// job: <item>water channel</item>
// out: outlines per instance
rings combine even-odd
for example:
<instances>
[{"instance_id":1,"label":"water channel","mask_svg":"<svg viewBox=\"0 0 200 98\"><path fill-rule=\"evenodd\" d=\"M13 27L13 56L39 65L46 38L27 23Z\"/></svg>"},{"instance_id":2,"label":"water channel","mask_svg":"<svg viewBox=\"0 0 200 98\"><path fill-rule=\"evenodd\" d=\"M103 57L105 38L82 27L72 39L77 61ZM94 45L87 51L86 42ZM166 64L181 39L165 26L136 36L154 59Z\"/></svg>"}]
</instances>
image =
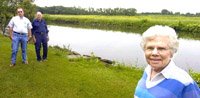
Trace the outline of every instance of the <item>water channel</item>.
<instances>
[{"instance_id":1,"label":"water channel","mask_svg":"<svg viewBox=\"0 0 200 98\"><path fill-rule=\"evenodd\" d=\"M123 63L127 65L134 66L137 64L138 67L145 67L147 63L145 59L144 54L139 44L140 44L141 39L141 35L136 33L128 33L117 31L109 31L93 29L88 29L78 28L66 27L50 25L48 27L50 31L49 34L50 38L49 45L53 46L57 45L61 47L66 46L70 46L70 49L79 53L83 55L83 54L90 55L92 51L96 57L97 56L98 56L104 59L107 59L116 61L120 63ZM178 51L174 58L176 65L186 70L187 71L190 69L196 72L200 72L200 40L182 39L180 37L180 46Z\"/></svg>"}]
</instances>

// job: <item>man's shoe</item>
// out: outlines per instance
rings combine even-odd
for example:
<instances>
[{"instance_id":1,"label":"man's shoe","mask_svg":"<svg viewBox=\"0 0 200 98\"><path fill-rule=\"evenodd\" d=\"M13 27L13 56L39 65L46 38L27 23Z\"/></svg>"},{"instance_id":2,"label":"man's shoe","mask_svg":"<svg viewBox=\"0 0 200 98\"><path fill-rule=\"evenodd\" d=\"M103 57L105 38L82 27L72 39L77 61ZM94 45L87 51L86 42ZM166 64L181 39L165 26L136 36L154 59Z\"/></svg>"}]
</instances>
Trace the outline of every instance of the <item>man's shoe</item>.
<instances>
[{"instance_id":1,"label":"man's shoe","mask_svg":"<svg viewBox=\"0 0 200 98\"><path fill-rule=\"evenodd\" d=\"M13 63L11 63L10 66L11 67L15 66L15 64Z\"/></svg>"},{"instance_id":2,"label":"man's shoe","mask_svg":"<svg viewBox=\"0 0 200 98\"><path fill-rule=\"evenodd\" d=\"M26 61L22 63L27 64L29 63Z\"/></svg>"},{"instance_id":3,"label":"man's shoe","mask_svg":"<svg viewBox=\"0 0 200 98\"><path fill-rule=\"evenodd\" d=\"M49 61L47 59L43 59L45 61Z\"/></svg>"}]
</instances>

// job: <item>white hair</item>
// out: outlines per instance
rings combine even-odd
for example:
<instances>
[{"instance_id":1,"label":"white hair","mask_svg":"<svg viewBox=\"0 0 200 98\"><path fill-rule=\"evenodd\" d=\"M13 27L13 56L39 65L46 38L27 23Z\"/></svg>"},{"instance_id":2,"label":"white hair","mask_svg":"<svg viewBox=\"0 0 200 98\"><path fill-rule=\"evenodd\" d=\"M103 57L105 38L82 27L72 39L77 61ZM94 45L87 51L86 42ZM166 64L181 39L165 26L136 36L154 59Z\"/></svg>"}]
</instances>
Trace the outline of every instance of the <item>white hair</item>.
<instances>
[{"instance_id":1,"label":"white hair","mask_svg":"<svg viewBox=\"0 0 200 98\"><path fill-rule=\"evenodd\" d=\"M168 26L166 26L156 25L151 27L143 33L142 38L141 44L140 44L143 50L145 50L145 49L147 42L148 41L154 38L156 38L154 37L158 35L163 36L168 36L169 38L169 43L170 41L169 45L172 55L173 55L177 52L179 45L178 37L174 29Z\"/></svg>"},{"instance_id":2,"label":"white hair","mask_svg":"<svg viewBox=\"0 0 200 98\"><path fill-rule=\"evenodd\" d=\"M37 15L42 15L42 13L38 11L36 14Z\"/></svg>"}]
</instances>

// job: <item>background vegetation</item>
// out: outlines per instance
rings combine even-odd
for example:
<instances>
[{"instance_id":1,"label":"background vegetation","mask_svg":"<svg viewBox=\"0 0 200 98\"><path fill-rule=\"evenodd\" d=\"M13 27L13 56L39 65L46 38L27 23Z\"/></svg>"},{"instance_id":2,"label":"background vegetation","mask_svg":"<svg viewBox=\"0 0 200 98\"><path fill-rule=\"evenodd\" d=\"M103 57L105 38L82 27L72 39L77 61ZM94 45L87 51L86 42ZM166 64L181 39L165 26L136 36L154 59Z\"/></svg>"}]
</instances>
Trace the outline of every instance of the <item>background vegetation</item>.
<instances>
[{"instance_id":1,"label":"background vegetation","mask_svg":"<svg viewBox=\"0 0 200 98\"><path fill-rule=\"evenodd\" d=\"M37 7L37 11L38 10L46 14L55 14L72 15L123 15L127 16L144 15L174 15L191 16L200 16L200 13L193 14L188 12L189 13L182 14L184 13L177 12L173 13L172 11L169 11L166 9L161 10L161 12L156 12L158 13L153 12L149 12L137 13L137 10L134 8L96 8L98 9L92 8L88 8L74 7L76 6L72 7L55 6L50 6L52 7Z\"/></svg>"},{"instance_id":2,"label":"background vegetation","mask_svg":"<svg viewBox=\"0 0 200 98\"><path fill-rule=\"evenodd\" d=\"M69 7L57 6L53 6L51 7L37 7L38 10L46 14L58 14L73 15L121 15L132 16L137 14L137 12L135 8L113 8L115 9L107 8L98 8L100 9L88 8L89 9L78 7Z\"/></svg>"},{"instance_id":3,"label":"background vegetation","mask_svg":"<svg viewBox=\"0 0 200 98\"><path fill-rule=\"evenodd\" d=\"M0 30L2 30L4 34L5 30L6 26L7 28L8 23L12 17L16 15L17 13L16 11L18 7L23 8L24 12L25 12L25 16L29 18L31 20L33 20L34 16L35 18L36 9L36 5L32 4L34 1L35 0L1 0L0 3Z\"/></svg>"},{"instance_id":4,"label":"background vegetation","mask_svg":"<svg viewBox=\"0 0 200 98\"><path fill-rule=\"evenodd\" d=\"M145 13L137 13L137 10L134 8L99 8L96 9L92 8L70 7L57 6L47 7L39 7L34 4L33 5L34 0L1 0L0 3L0 26L2 31L5 32L5 29L10 19L16 14L16 10L19 6L23 8L25 12L25 16L29 18L32 22L34 15L36 11L40 11L46 14L54 14L75 15L95 15L93 18L89 17L84 17L68 16L71 18L64 19L64 17L61 18L60 16L54 16L53 18L45 17L48 21L48 19L55 21L53 22L74 23L84 23L84 25L100 26L104 25L104 27L108 26L108 25L112 27L126 29L134 29L145 30L149 27L156 24L164 25L168 25L174 28L175 30L180 31L194 33L199 33L200 31L199 19L200 13L192 14L190 13L182 14L178 12L173 13L172 11L168 11L167 9L163 9L160 13L149 12ZM102 16L100 16L101 18L97 17L97 15L101 15L106 16L115 16L113 17L106 17L102 18ZM121 18L115 18L116 15L120 17ZM132 18L128 16L136 16ZM195 36L199 34L194 34ZM124 16L126 17L121 17ZM94 19L97 18L99 19Z\"/></svg>"}]
</instances>

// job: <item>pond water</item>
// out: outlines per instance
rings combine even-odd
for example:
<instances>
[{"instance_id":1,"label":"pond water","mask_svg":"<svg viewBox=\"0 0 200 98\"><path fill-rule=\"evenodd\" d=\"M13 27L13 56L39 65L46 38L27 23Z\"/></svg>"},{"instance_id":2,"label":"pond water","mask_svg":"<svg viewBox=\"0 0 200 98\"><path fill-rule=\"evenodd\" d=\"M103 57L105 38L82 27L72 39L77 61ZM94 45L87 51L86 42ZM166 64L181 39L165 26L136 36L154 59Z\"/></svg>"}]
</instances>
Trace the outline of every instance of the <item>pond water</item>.
<instances>
[{"instance_id":1,"label":"pond water","mask_svg":"<svg viewBox=\"0 0 200 98\"><path fill-rule=\"evenodd\" d=\"M141 36L140 34L134 33L128 33L117 31L106 31L102 30L92 29L74 28L50 25L48 27L50 31L49 34L50 38L49 45L53 46L57 45L61 47L65 46L67 47L69 46L72 50L77 52L81 54L89 55L93 52L95 56L98 56L104 59L107 59L112 60L132 66L134 66L137 64L138 67L145 67L147 63L145 59L144 54L140 46ZM174 58L174 63L175 61L176 65L186 70L187 72L190 68L191 69L196 72L200 72L200 41L198 40L180 39L180 46L178 51Z\"/></svg>"}]
</instances>

